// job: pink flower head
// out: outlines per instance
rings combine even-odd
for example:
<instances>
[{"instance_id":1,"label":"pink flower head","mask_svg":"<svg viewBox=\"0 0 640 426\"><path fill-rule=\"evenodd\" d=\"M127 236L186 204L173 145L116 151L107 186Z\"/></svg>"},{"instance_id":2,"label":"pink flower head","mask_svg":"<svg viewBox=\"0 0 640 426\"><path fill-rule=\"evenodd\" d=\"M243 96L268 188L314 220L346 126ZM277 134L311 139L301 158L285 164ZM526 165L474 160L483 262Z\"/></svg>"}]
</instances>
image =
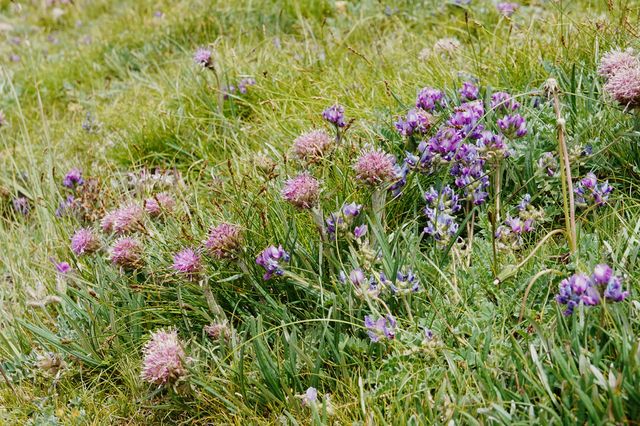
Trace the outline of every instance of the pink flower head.
<instances>
[{"instance_id":1,"label":"pink flower head","mask_svg":"<svg viewBox=\"0 0 640 426\"><path fill-rule=\"evenodd\" d=\"M124 269L135 269L141 266L142 264L143 247L139 241L135 239L127 237L123 237L116 241L111 248L110 255L110 259L113 264L121 267Z\"/></svg>"},{"instance_id":2,"label":"pink flower head","mask_svg":"<svg viewBox=\"0 0 640 426\"><path fill-rule=\"evenodd\" d=\"M601 59L598 69L598 73L603 77L610 78L620 70L630 68L637 68L640 64L638 57L634 54L632 49L628 49L624 51L618 50L617 49L607 52Z\"/></svg>"},{"instance_id":3,"label":"pink flower head","mask_svg":"<svg viewBox=\"0 0 640 426\"><path fill-rule=\"evenodd\" d=\"M182 343L178 338L176 329L168 332L161 329L151 334L151 338L146 344L143 349L143 361L141 377L146 381L158 385L163 385L169 383L173 383L186 376L186 370L183 364L185 360L185 354Z\"/></svg>"},{"instance_id":4,"label":"pink flower head","mask_svg":"<svg viewBox=\"0 0 640 426\"><path fill-rule=\"evenodd\" d=\"M195 51L193 58L194 62L204 68L210 68L213 66L212 53L209 49L204 48L200 48Z\"/></svg>"},{"instance_id":5,"label":"pink flower head","mask_svg":"<svg viewBox=\"0 0 640 426\"><path fill-rule=\"evenodd\" d=\"M634 107L640 106L640 66L634 66L620 69L609 78L603 89L616 101L620 104L625 106Z\"/></svg>"},{"instance_id":6,"label":"pink flower head","mask_svg":"<svg viewBox=\"0 0 640 426\"><path fill-rule=\"evenodd\" d=\"M240 227L236 225L228 223L223 223L210 229L207 241L205 243L206 248L213 257L217 259L229 259L235 257L243 241L242 233Z\"/></svg>"},{"instance_id":7,"label":"pink flower head","mask_svg":"<svg viewBox=\"0 0 640 426\"><path fill-rule=\"evenodd\" d=\"M319 182L307 172L306 172L286 181L282 193L282 197L296 207L302 209L308 209L313 207L318 203L319 197Z\"/></svg>"},{"instance_id":8,"label":"pink flower head","mask_svg":"<svg viewBox=\"0 0 640 426\"><path fill-rule=\"evenodd\" d=\"M109 212L101 219L100 226L104 233L109 233L113 232L113 228L115 216L116 211L111 211L113 212Z\"/></svg>"},{"instance_id":9,"label":"pink flower head","mask_svg":"<svg viewBox=\"0 0 640 426\"><path fill-rule=\"evenodd\" d=\"M215 339L223 338L227 339L231 336L231 331L229 327L228 322L225 320L221 322L216 322L211 324L204 327L204 330L210 338Z\"/></svg>"},{"instance_id":10,"label":"pink flower head","mask_svg":"<svg viewBox=\"0 0 640 426\"><path fill-rule=\"evenodd\" d=\"M145 200L145 211L152 217L157 217L165 213L171 213L174 208L176 203L172 196L168 194L163 192L157 194L152 197Z\"/></svg>"},{"instance_id":11,"label":"pink flower head","mask_svg":"<svg viewBox=\"0 0 640 426\"><path fill-rule=\"evenodd\" d=\"M173 258L173 263L172 267L176 272L187 275L188 277L192 278L201 272L202 266L200 257L194 250L190 248L186 248L175 254Z\"/></svg>"},{"instance_id":12,"label":"pink flower head","mask_svg":"<svg viewBox=\"0 0 640 426\"><path fill-rule=\"evenodd\" d=\"M295 139L292 150L295 157L305 163L309 164L316 163L332 150L334 146L334 139L322 130L315 130L301 135Z\"/></svg>"},{"instance_id":13,"label":"pink flower head","mask_svg":"<svg viewBox=\"0 0 640 426\"><path fill-rule=\"evenodd\" d=\"M81 228L75 232L71 239L71 248L73 252L77 255L90 254L96 252L100 247L100 243L98 238L92 230L87 228Z\"/></svg>"},{"instance_id":14,"label":"pink flower head","mask_svg":"<svg viewBox=\"0 0 640 426\"><path fill-rule=\"evenodd\" d=\"M143 228L144 210L138 205L133 203L117 209L113 217L113 231L118 234L130 233L139 230Z\"/></svg>"},{"instance_id":15,"label":"pink flower head","mask_svg":"<svg viewBox=\"0 0 640 426\"><path fill-rule=\"evenodd\" d=\"M381 150L370 149L361 153L353 167L356 172L356 177L363 182L369 185L374 186L391 181L396 175L395 167L396 159L391 155Z\"/></svg>"}]
</instances>

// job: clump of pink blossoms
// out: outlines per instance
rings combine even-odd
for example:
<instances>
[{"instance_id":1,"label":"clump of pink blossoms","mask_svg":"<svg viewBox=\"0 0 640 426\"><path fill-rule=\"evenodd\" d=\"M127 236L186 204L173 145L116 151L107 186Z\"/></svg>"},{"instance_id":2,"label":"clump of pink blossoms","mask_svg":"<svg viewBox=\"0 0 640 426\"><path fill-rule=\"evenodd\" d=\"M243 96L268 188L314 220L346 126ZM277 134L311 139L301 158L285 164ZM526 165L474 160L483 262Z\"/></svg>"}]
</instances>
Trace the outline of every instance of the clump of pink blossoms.
<instances>
[{"instance_id":1,"label":"clump of pink blossoms","mask_svg":"<svg viewBox=\"0 0 640 426\"><path fill-rule=\"evenodd\" d=\"M81 228L75 232L71 239L71 248L74 254L78 255L91 254L99 250L100 246L100 242L98 238L92 230L87 228Z\"/></svg>"},{"instance_id":2,"label":"clump of pink blossoms","mask_svg":"<svg viewBox=\"0 0 640 426\"><path fill-rule=\"evenodd\" d=\"M172 196L166 193L162 192L155 195L145 200L145 211L152 217L160 217L163 213L170 214L174 210L176 203Z\"/></svg>"},{"instance_id":3,"label":"clump of pink blossoms","mask_svg":"<svg viewBox=\"0 0 640 426\"><path fill-rule=\"evenodd\" d=\"M294 156L306 164L312 164L318 162L334 148L334 139L323 130L315 130L301 135L295 139L292 149Z\"/></svg>"},{"instance_id":4,"label":"clump of pink blossoms","mask_svg":"<svg viewBox=\"0 0 640 426\"><path fill-rule=\"evenodd\" d=\"M166 331L162 329L152 333L151 338L146 344L143 349L143 362L141 375L142 379L152 384L161 385L173 383L186 376L186 369L184 365L185 360L185 354L182 343L179 339L176 330Z\"/></svg>"},{"instance_id":5,"label":"clump of pink blossoms","mask_svg":"<svg viewBox=\"0 0 640 426\"><path fill-rule=\"evenodd\" d=\"M208 238L205 243L205 247L206 247L211 256L219 260L235 258L240 247L243 241L242 233L240 227L234 224L226 223L222 223L217 226L210 229Z\"/></svg>"},{"instance_id":6,"label":"clump of pink blossoms","mask_svg":"<svg viewBox=\"0 0 640 426\"><path fill-rule=\"evenodd\" d=\"M309 209L317 205L319 198L319 182L307 172L306 172L286 181L282 193L282 197L287 201L296 207L302 209Z\"/></svg>"},{"instance_id":7,"label":"clump of pink blossoms","mask_svg":"<svg viewBox=\"0 0 640 426\"><path fill-rule=\"evenodd\" d=\"M353 167L356 173L357 179L369 185L374 186L392 181L396 176L396 160L392 155L380 150L370 149L361 153Z\"/></svg>"}]
</instances>

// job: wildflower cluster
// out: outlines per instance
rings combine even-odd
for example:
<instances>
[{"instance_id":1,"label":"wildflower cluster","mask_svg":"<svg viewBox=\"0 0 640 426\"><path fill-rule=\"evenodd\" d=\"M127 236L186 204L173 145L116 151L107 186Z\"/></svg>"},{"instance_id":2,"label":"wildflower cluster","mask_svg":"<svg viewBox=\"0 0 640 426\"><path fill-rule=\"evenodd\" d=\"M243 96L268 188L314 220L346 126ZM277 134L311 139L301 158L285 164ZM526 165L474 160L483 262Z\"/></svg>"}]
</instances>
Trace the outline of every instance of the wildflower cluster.
<instances>
[{"instance_id":1,"label":"wildflower cluster","mask_svg":"<svg viewBox=\"0 0 640 426\"><path fill-rule=\"evenodd\" d=\"M640 61L636 53L631 48L623 51L619 50L614 50L605 54L601 59L598 70L599 74L606 79L604 90L610 97L621 105L626 107L633 108L640 106Z\"/></svg>"},{"instance_id":2,"label":"wildflower cluster","mask_svg":"<svg viewBox=\"0 0 640 426\"><path fill-rule=\"evenodd\" d=\"M607 181L600 183L594 173L590 172L576 184L574 191L576 195L576 205L584 207L589 205L602 206L608 201L609 196L613 189Z\"/></svg>"},{"instance_id":3,"label":"wildflower cluster","mask_svg":"<svg viewBox=\"0 0 640 426\"><path fill-rule=\"evenodd\" d=\"M556 299L559 304L567 306L563 314L567 316L571 315L576 307L582 304L586 306L594 306L598 305L602 302L603 298L611 302L619 302L628 297L629 292L622 289L622 278L614 275L612 268L606 264L600 264L595 267L591 276L581 273L577 273L568 278L561 281Z\"/></svg>"},{"instance_id":4,"label":"wildflower cluster","mask_svg":"<svg viewBox=\"0 0 640 426\"><path fill-rule=\"evenodd\" d=\"M544 212L540 209L535 208L531 204L531 195L526 193L517 207L517 216L508 215L504 222L497 228L495 233L496 245L499 250L518 250L522 245L524 235L533 231L536 224L544 219Z\"/></svg>"}]
</instances>

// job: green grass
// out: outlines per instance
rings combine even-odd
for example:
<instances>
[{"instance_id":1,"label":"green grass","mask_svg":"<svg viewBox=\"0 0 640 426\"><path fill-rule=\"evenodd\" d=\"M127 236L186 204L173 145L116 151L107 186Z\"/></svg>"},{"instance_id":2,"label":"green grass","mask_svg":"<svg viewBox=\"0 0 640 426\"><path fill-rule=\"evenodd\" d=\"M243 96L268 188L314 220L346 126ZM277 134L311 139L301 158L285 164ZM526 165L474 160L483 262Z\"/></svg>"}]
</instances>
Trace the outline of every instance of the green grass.
<instances>
[{"instance_id":1,"label":"green grass","mask_svg":"<svg viewBox=\"0 0 640 426\"><path fill-rule=\"evenodd\" d=\"M637 118L605 99L596 69L600 56L612 48L637 46L638 2L622 0L526 1L512 19L501 18L489 0L473 0L467 9L440 1L346 2L346 9L332 1L223 1L78 0L58 7L65 13L57 20L43 2L0 2L0 21L12 27L0 32L0 109L8 117L0 132L0 365L11 384L0 378L0 422L8 424L442 424L633 424L640 418L639 277L640 158ZM387 201L384 225L371 212L371 192L357 183L351 165L363 146L375 145L403 159L405 147L392 122L412 106L417 90L425 86L441 88L450 95L471 75L487 92L505 90L519 97L530 133L513 145L515 153L506 163L500 199L509 212L528 191L547 218L518 251L493 256L490 217L494 196L474 213L475 237L470 248L454 246L443 251L420 232L425 225L423 192L449 176L413 174L401 198ZM327 128L320 113L335 101L343 105L351 123L341 147L312 173L322 181L321 205L325 215L352 201L363 203L373 247L382 254L376 268L391 277L403 266L413 269L424 289L405 301L387 294L382 298L398 320L399 333L393 342L370 344L361 320L382 306L359 299L337 276L362 264L363 255L348 244L321 244L310 214L283 203L279 194L285 179L302 170L289 151L294 138L312 128ZM68 240L79 226L96 226L103 214L128 200L143 200L159 189L130 184L128 174L158 167L182 176L169 190L178 200L178 213L163 221L146 221L144 270L125 274L110 265L107 256L75 257ZM592 171L616 187L606 207L577 210L578 251L570 257L564 235L556 233L535 247L551 230L564 228L560 179L543 179L535 165L542 152L557 150L555 114L541 90L551 76L559 81L569 149L593 146L593 156L571 163L575 178ZM230 341L208 339L202 328L216 319L199 283L181 279L171 271L172 255L183 247L200 245L210 226L225 220L244 227L243 264L205 259L206 282L235 331ZM566 318L554 300L560 280L577 271L589 273L600 262L612 264L632 293L625 302L583 309ZM140 379L141 350L151 330L176 327L190 359L188 379L174 388L158 389ZM96 198L87 198L86 218L54 216L58 203L71 193L60 184L67 169L78 166L96 182ZM191 56L198 46L211 46L222 85L253 76L257 85L219 105L215 75L194 65ZM293 258L283 278L265 281L254 257L269 244L282 244ZM297 396L311 386L330 396L335 414L303 407ZM462 46L451 55L423 55L441 37L456 37ZM36 286L63 299L42 309L27 305ZM57 353L67 367L51 373L38 368L37 355ZM52 259L68 261L76 272L61 292ZM10 201L17 195L28 196L32 210L26 218L13 212ZM422 328L434 329L435 341L422 346ZM496 285L494 276L504 271L508 278ZM267 158L274 166L266 173L260 166ZM4 61L17 52L20 62Z\"/></svg>"}]
</instances>

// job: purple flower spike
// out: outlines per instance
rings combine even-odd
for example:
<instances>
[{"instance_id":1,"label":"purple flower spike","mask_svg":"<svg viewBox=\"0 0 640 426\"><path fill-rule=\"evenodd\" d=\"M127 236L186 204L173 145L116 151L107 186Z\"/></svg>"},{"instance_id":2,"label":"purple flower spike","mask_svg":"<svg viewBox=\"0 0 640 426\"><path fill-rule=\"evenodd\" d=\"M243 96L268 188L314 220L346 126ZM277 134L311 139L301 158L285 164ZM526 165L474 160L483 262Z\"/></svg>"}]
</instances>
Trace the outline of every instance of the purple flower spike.
<instances>
[{"instance_id":1,"label":"purple flower spike","mask_svg":"<svg viewBox=\"0 0 640 426\"><path fill-rule=\"evenodd\" d=\"M256 258L256 263L264 268L266 271L263 277L264 281L271 279L274 274L280 276L284 274L284 271L281 267L280 262L288 262L290 259L290 255L280 246L276 247L272 245L263 250Z\"/></svg>"},{"instance_id":2,"label":"purple flower spike","mask_svg":"<svg viewBox=\"0 0 640 426\"><path fill-rule=\"evenodd\" d=\"M519 114L505 116L497 121L498 126L502 133L502 134L511 139L523 137L528 133L525 119Z\"/></svg>"},{"instance_id":3,"label":"purple flower spike","mask_svg":"<svg viewBox=\"0 0 640 426\"><path fill-rule=\"evenodd\" d=\"M609 282L604 292L604 296L610 301L615 302L620 302L624 300L629 295L629 291L622 291L622 285L620 277L613 277Z\"/></svg>"},{"instance_id":4,"label":"purple flower spike","mask_svg":"<svg viewBox=\"0 0 640 426\"><path fill-rule=\"evenodd\" d=\"M471 82L468 81L463 83L463 86L460 88L459 93L462 99L465 100L470 101L478 99L479 93L479 88Z\"/></svg>"},{"instance_id":5,"label":"purple flower spike","mask_svg":"<svg viewBox=\"0 0 640 426\"><path fill-rule=\"evenodd\" d=\"M344 108L338 104L334 104L334 105L325 109L322 114L323 118L330 123L337 127L341 128L346 126L344 119Z\"/></svg>"},{"instance_id":6,"label":"purple flower spike","mask_svg":"<svg viewBox=\"0 0 640 426\"><path fill-rule=\"evenodd\" d=\"M492 94L490 103L491 109L497 113L501 112L507 114L515 111L520 108L520 104L513 99L509 93L503 92L497 92Z\"/></svg>"},{"instance_id":7,"label":"purple flower spike","mask_svg":"<svg viewBox=\"0 0 640 426\"><path fill-rule=\"evenodd\" d=\"M381 340L387 339L391 340L395 338L396 321L394 317L388 314L386 317L380 317L376 319L371 316L365 316L364 320L364 324L367 329L367 333L372 342L378 342Z\"/></svg>"},{"instance_id":8,"label":"purple flower spike","mask_svg":"<svg viewBox=\"0 0 640 426\"><path fill-rule=\"evenodd\" d=\"M84 184L84 179L83 179L81 170L77 168L73 168L66 174L63 180L63 186L74 189L73 188Z\"/></svg>"},{"instance_id":9,"label":"purple flower spike","mask_svg":"<svg viewBox=\"0 0 640 426\"><path fill-rule=\"evenodd\" d=\"M14 211L21 214L25 216L29 214L30 210L30 204L28 198L27 198L23 196L18 196L12 200L12 204Z\"/></svg>"},{"instance_id":10,"label":"purple flower spike","mask_svg":"<svg viewBox=\"0 0 640 426\"><path fill-rule=\"evenodd\" d=\"M346 204L343 208L343 213L347 216L353 217L357 217L359 215L362 208L362 205L357 204L354 202L355 203Z\"/></svg>"},{"instance_id":11,"label":"purple flower spike","mask_svg":"<svg viewBox=\"0 0 640 426\"><path fill-rule=\"evenodd\" d=\"M402 136L408 137L414 134L418 134L422 135L428 132L431 126L432 116L422 109L412 109L407 114L406 119L400 119L395 123L395 127Z\"/></svg>"},{"instance_id":12,"label":"purple flower spike","mask_svg":"<svg viewBox=\"0 0 640 426\"><path fill-rule=\"evenodd\" d=\"M419 91L416 102L416 108L420 108L426 111L430 112L436 109L436 107L441 107L445 105L443 92L437 89L426 87Z\"/></svg>"},{"instance_id":13,"label":"purple flower spike","mask_svg":"<svg viewBox=\"0 0 640 426\"><path fill-rule=\"evenodd\" d=\"M353 232L355 237L358 238L360 238L367 234L368 229L368 227L366 224L362 224L362 225L355 227Z\"/></svg>"}]
</instances>

